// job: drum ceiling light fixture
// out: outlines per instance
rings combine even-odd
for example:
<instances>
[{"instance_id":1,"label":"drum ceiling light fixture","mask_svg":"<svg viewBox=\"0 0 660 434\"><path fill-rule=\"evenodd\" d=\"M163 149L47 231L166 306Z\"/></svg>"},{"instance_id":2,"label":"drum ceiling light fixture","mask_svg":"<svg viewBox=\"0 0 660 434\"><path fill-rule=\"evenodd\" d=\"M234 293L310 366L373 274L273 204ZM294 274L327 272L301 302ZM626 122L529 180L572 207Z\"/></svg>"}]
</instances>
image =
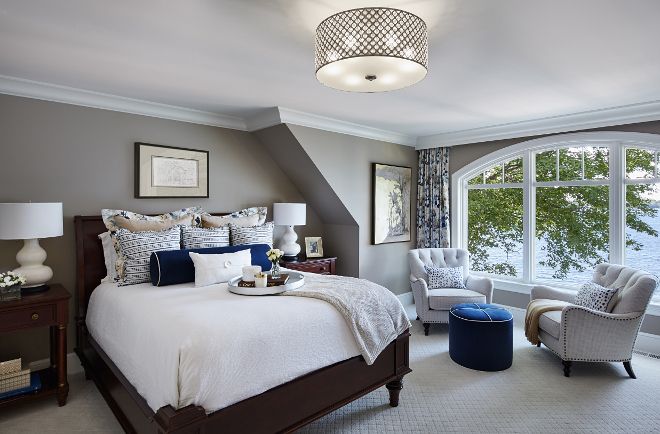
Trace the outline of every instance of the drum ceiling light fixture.
<instances>
[{"instance_id":1,"label":"drum ceiling light fixture","mask_svg":"<svg viewBox=\"0 0 660 434\"><path fill-rule=\"evenodd\" d=\"M332 15L323 21L316 29L315 50L316 77L324 85L341 90L355 92L381 92L399 89L418 83L426 76L428 64L428 43L426 23L416 15L398 9L369 7L349 10Z\"/></svg>"}]
</instances>

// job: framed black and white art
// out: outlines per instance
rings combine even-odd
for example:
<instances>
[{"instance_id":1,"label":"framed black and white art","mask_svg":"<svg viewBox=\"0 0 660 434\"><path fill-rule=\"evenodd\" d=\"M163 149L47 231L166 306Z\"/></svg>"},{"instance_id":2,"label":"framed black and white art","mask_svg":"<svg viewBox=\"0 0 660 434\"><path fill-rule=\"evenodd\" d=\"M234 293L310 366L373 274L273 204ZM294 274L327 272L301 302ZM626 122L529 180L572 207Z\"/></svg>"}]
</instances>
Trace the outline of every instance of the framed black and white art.
<instances>
[{"instance_id":1,"label":"framed black and white art","mask_svg":"<svg viewBox=\"0 0 660 434\"><path fill-rule=\"evenodd\" d=\"M374 245L398 242L406 242L411 240L411 180L412 172L410 167L395 166L385 164L373 163L372 193L372 213L373 217L372 226L372 241Z\"/></svg>"},{"instance_id":2,"label":"framed black and white art","mask_svg":"<svg viewBox=\"0 0 660 434\"><path fill-rule=\"evenodd\" d=\"M135 143L135 198L209 198L209 176L208 151L190 149L142 143Z\"/></svg>"}]
</instances>

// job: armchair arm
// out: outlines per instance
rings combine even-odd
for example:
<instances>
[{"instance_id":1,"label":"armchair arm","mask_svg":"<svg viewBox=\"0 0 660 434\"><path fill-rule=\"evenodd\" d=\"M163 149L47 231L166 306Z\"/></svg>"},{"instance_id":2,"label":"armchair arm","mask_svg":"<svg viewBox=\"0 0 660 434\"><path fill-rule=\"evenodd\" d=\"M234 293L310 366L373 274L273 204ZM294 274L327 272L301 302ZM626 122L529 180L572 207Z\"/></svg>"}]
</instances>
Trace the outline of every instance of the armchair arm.
<instances>
[{"instance_id":1,"label":"armchair arm","mask_svg":"<svg viewBox=\"0 0 660 434\"><path fill-rule=\"evenodd\" d=\"M470 274L467 279L466 286L467 289L486 295L486 303L489 304L492 302L492 299L494 284L492 279L487 277L476 277Z\"/></svg>"},{"instance_id":2,"label":"armchair arm","mask_svg":"<svg viewBox=\"0 0 660 434\"><path fill-rule=\"evenodd\" d=\"M581 306L574 305L565 307L562 312L559 342L563 342L564 350L564 360L609 361L625 361L630 360L635 341L644 315L643 311L624 314L613 314L589 309Z\"/></svg>"},{"instance_id":3,"label":"armchair arm","mask_svg":"<svg viewBox=\"0 0 660 434\"><path fill-rule=\"evenodd\" d=\"M572 304L575 298L575 294L562 291L545 286L534 286L531 290L531 300L542 299L546 299L564 301Z\"/></svg>"},{"instance_id":4,"label":"armchair arm","mask_svg":"<svg viewBox=\"0 0 660 434\"><path fill-rule=\"evenodd\" d=\"M411 274L410 277L411 286L415 303L417 314L421 317L430 309L429 305L428 292L428 287L425 279L417 278Z\"/></svg>"}]
</instances>

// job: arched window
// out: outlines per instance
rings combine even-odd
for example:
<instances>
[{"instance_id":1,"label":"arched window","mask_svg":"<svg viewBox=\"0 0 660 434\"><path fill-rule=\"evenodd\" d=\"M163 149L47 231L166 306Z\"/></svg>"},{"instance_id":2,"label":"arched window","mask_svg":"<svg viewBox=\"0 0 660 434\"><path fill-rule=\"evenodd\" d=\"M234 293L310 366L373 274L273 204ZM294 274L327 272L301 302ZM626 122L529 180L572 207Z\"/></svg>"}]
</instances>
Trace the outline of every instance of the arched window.
<instances>
[{"instance_id":1,"label":"arched window","mask_svg":"<svg viewBox=\"0 0 660 434\"><path fill-rule=\"evenodd\" d=\"M539 283L575 289L583 282L591 278L595 264L602 262L625 264L660 275L660 174L658 170L658 154L660 150L660 135L616 132L594 132L557 135L528 141L493 152L457 171L452 177L452 240L455 247L466 248L470 251L472 270L495 277L500 288L528 292L531 284ZM660 296L657 291L653 303L660 302Z\"/></svg>"}]
</instances>

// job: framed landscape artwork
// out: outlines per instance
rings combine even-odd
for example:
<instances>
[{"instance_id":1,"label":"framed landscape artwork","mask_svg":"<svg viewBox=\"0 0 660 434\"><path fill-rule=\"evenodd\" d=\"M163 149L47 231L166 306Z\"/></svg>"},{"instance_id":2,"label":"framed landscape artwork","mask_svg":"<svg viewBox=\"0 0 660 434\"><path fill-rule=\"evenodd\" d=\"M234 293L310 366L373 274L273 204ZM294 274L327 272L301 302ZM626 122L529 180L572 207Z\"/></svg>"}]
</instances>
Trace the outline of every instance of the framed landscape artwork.
<instances>
[{"instance_id":1,"label":"framed landscape artwork","mask_svg":"<svg viewBox=\"0 0 660 434\"><path fill-rule=\"evenodd\" d=\"M410 167L397 166L373 163L372 196L373 220L372 224L373 238L373 245L398 242L406 242L411 240L411 179L412 171Z\"/></svg>"},{"instance_id":2,"label":"framed landscape artwork","mask_svg":"<svg viewBox=\"0 0 660 434\"><path fill-rule=\"evenodd\" d=\"M197 150L144 143L135 143L135 198L209 198L209 178L208 151Z\"/></svg>"}]
</instances>

